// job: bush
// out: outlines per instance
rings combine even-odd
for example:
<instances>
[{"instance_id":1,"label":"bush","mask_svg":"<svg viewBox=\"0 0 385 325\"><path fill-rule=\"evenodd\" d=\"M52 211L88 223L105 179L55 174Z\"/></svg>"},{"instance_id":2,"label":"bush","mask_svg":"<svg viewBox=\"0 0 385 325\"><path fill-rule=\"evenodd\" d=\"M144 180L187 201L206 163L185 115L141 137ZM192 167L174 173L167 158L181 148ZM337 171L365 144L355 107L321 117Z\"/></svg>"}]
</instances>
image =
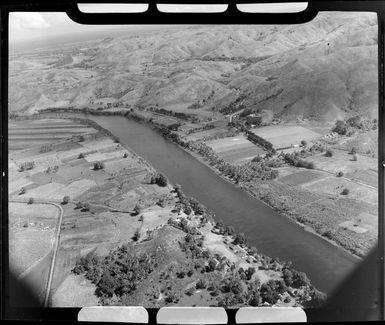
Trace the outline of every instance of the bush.
<instances>
[{"instance_id":1,"label":"bush","mask_svg":"<svg viewBox=\"0 0 385 325\"><path fill-rule=\"evenodd\" d=\"M28 204L33 204L34 202L34 200L31 196L28 201Z\"/></svg>"},{"instance_id":2,"label":"bush","mask_svg":"<svg viewBox=\"0 0 385 325\"><path fill-rule=\"evenodd\" d=\"M342 192L340 193L343 195L348 195L350 191L348 190L350 189L344 188Z\"/></svg>"},{"instance_id":3,"label":"bush","mask_svg":"<svg viewBox=\"0 0 385 325\"><path fill-rule=\"evenodd\" d=\"M64 196L62 202L62 204L68 204L70 200L70 197L68 196Z\"/></svg>"},{"instance_id":4,"label":"bush","mask_svg":"<svg viewBox=\"0 0 385 325\"><path fill-rule=\"evenodd\" d=\"M343 175L345 174L341 171L339 171L336 176L339 177L345 176Z\"/></svg>"},{"instance_id":5,"label":"bush","mask_svg":"<svg viewBox=\"0 0 385 325\"><path fill-rule=\"evenodd\" d=\"M325 154L326 157L332 157L333 155L333 151L329 149L328 149Z\"/></svg>"},{"instance_id":6,"label":"bush","mask_svg":"<svg viewBox=\"0 0 385 325\"><path fill-rule=\"evenodd\" d=\"M22 195L26 193L26 189L23 187L22 187L19 192L19 195Z\"/></svg>"},{"instance_id":7,"label":"bush","mask_svg":"<svg viewBox=\"0 0 385 325\"><path fill-rule=\"evenodd\" d=\"M85 157L84 153L80 153L78 156L78 159L83 159Z\"/></svg>"},{"instance_id":8,"label":"bush","mask_svg":"<svg viewBox=\"0 0 385 325\"><path fill-rule=\"evenodd\" d=\"M303 140L301 140L301 145L302 147L306 147L307 145L307 141Z\"/></svg>"},{"instance_id":9,"label":"bush","mask_svg":"<svg viewBox=\"0 0 385 325\"><path fill-rule=\"evenodd\" d=\"M358 155L356 154L354 154L352 158L353 161L357 161L358 159Z\"/></svg>"},{"instance_id":10,"label":"bush","mask_svg":"<svg viewBox=\"0 0 385 325\"><path fill-rule=\"evenodd\" d=\"M128 156L128 154L126 153L124 153L123 158L127 158Z\"/></svg>"},{"instance_id":11,"label":"bush","mask_svg":"<svg viewBox=\"0 0 385 325\"><path fill-rule=\"evenodd\" d=\"M193 287L191 287L185 291L185 294L189 296L193 295L195 292L195 288Z\"/></svg>"}]
</instances>

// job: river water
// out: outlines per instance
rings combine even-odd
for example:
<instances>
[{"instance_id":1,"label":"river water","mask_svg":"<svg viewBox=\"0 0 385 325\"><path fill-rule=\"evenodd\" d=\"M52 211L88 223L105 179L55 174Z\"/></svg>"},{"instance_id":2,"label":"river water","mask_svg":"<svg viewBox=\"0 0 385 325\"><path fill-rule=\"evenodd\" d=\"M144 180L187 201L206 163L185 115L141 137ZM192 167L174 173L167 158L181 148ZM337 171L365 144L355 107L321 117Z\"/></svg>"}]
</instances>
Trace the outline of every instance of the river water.
<instances>
[{"instance_id":1,"label":"river water","mask_svg":"<svg viewBox=\"0 0 385 325\"><path fill-rule=\"evenodd\" d=\"M99 116L87 115L88 118L93 120L119 138L121 143L127 145L146 160L156 169L166 174L170 181L175 184L180 184L184 193L197 199L216 214L217 219L235 228L236 232L244 232L251 246L255 246L261 253L271 257L278 257L282 260L291 260L295 268L306 273L313 284L320 290L330 295L358 264L359 260L346 252L315 235L304 230L296 224L253 197L243 190L219 177L216 173L173 143L165 139L148 126L139 123L119 116ZM84 114L67 114L78 117L85 116Z\"/></svg>"}]
</instances>

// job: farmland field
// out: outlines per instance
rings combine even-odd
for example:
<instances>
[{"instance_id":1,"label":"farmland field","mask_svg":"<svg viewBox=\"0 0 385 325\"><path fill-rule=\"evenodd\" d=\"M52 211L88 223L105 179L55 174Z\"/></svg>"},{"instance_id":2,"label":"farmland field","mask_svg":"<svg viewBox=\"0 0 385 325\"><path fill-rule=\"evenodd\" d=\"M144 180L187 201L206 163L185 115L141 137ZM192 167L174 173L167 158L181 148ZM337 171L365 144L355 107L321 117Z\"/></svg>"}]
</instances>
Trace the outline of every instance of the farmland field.
<instances>
[{"instance_id":1,"label":"farmland field","mask_svg":"<svg viewBox=\"0 0 385 325\"><path fill-rule=\"evenodd\" d=\"M52 143L56 141L71 137L73 135L91 133L97 130L83 126L85 125L76 124L67 120L56 119L52 120L48 119L43 120L21 121L14 121L9 123L8 140L8 148L10 152L18 150L26 149L32 146L39 146Z\"/></svg>"},{"instance_id":2,"label":"farmland field","mask_svg":"<svg viewBox=\"0 0 385 325\"><path fill-rule=\"evenodd\" d=\"M239 136L231 137L227 137L222 139L214 140L205 143L212 148L218 155L221 158L228 162L237 164L249 161L258 155L264 155L265 151L258 146L251 143L245 136L241 135Z\"/></svg>"},{"instance_id":3,"label":"farmland field","mask_svg":"<svg viewBox=\"0 0 385 325\"><path fill-rule=\"evenodd\" d=\"M301 126L280 125L278 126L268 126L257 128L250 129L252 130L250 131L259 136L272 143L276 150L300 144L302 140L309 142L316 139L321 136L320 134L312 131Z\"/></svg>"},{"instance_id":4,"label":"farmland field","mask_svg":"<svg viewBox=\"0 0 385 325\"><path fill-rule=\"evenodd\" d=\"M322 173L315 171L304 170L302 171L297 172L278 178L277 180L283 183L296 186L300 185L317 180L326 176Z\"/></svg>"}]
</instances>

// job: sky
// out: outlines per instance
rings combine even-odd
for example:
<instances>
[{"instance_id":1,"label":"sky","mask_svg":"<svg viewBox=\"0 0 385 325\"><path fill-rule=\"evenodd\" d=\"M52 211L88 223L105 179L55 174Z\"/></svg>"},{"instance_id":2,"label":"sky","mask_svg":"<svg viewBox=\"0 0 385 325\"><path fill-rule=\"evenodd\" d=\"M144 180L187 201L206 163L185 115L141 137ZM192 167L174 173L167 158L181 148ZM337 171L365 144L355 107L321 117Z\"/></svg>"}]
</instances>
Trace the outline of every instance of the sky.
<instances>
[{"instance_id":1,"label":"sky","mask_svg":"<svg viewBox=\"0 0 385 325\"><path fill-rule=\"evenodd\" d=\"M20 43L47 38L58 37L65 35L76 34L106 30L122 29L122 26L111 26L102 25L98 26L92 25L83 25L75 23L64 12L11 12L9 19L9 37L10 43ZM238 5L238 9L243 11L267 10L270 12L280 12L284 11L288 12L305 10L307 3L282 3L280 4L252 4ZM123 11L140 12L147 9L147 5L143 4L130 4L127 8L127 4L109 4L105 6L92 4L79 5L80 10L86 12L101 12L105 11L107 6L109 11L119 12ZM158 5L158 9L162 11L179 12L183 11L187 12L206 11L224 11L228 5ZM142 26L131 26L126 27L130 29L136 29L145 28Z\"/></svg>"}]
</instances>

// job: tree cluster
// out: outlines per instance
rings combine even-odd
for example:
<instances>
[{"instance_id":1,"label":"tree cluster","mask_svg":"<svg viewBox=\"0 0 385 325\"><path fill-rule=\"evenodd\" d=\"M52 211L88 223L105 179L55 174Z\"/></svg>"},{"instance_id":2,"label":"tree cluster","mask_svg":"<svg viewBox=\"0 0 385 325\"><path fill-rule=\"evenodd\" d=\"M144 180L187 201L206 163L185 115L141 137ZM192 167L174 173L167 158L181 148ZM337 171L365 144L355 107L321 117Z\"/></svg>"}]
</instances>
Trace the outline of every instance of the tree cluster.
<instances>
[{"instance_id":1,"label":"tree cluster","mask_svg":"<svg viewBox=\"0 0 385 325\"><path fill-rule=\"evenodd\" d=\"M150 255L146 253L136 254L131 253L127 245L122 246L109 252L107 256L103 258L99 257L92 252L84 256L77 260L75 267L72 271L76 274L84 274L86 278L96 285L96 294L100 297L110 297L115 296L119 298L134 291L140 282L147 278L150 273L152 273L157 265L155 254Z\"/></svg>"}]
</instances>

